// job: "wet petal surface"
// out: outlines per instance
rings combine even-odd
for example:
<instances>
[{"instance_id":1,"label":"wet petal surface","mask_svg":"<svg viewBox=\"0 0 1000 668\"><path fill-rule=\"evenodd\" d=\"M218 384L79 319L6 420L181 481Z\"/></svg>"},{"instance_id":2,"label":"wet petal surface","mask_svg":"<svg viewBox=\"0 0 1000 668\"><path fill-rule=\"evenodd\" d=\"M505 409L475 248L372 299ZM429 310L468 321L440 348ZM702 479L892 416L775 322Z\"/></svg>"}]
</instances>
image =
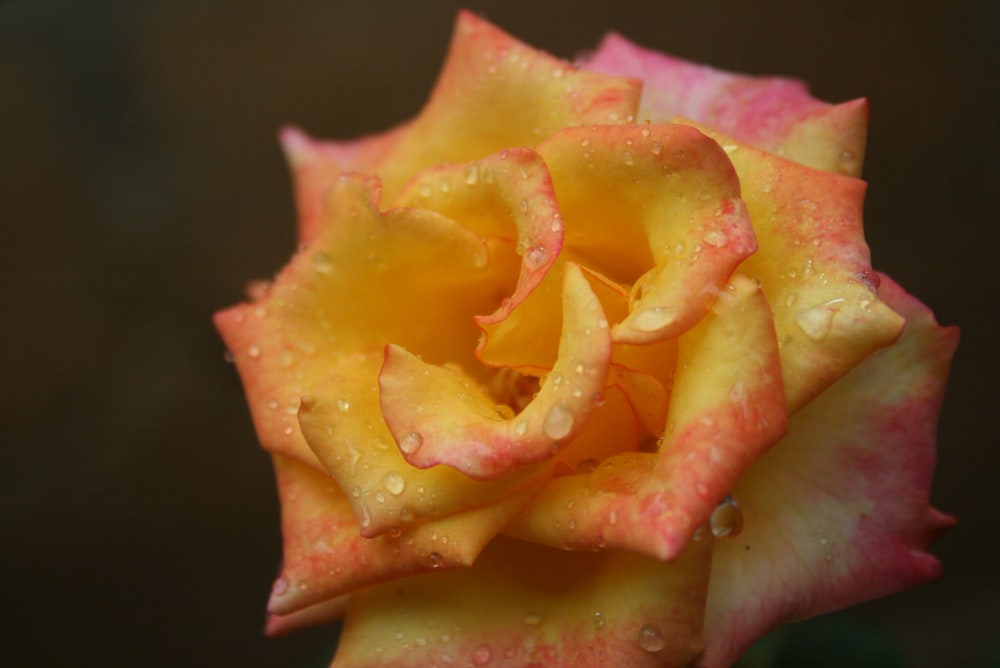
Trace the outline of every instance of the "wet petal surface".
<instances>
[{"instance_id":1,"label":"wet petal surface","mask_svg":"<svg viewBox=\"0 0 1000 668\"><path fill-rule=\"evenodd\" d=\"M889 348L879 351L791 418L788 435L749 469L732 492L742 506L746 526L738 538L716 543L707 616L708 649L699 665L711 668L729 665L753 640L782 622L808 617L914 586L940 576L940 563L924 551L934 536L954 522L931 507L927 496L935 460L936 423L950 360L958 340L956 329L939 327L927 309L884 276L882 287L886 300L909 320L901 338Z\"/></svg>"}]
</instances>

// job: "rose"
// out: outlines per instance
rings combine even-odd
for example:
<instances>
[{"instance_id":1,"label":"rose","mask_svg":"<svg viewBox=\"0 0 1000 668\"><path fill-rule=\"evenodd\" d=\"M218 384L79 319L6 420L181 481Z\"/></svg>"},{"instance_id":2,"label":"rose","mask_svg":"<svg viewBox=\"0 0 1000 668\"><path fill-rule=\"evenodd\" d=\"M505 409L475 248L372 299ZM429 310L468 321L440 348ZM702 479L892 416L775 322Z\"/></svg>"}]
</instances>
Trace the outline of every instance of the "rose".
<instances>
[{"instance_id":1,"label":"rose","mask_svg":"<svg viewBox=\"0 0 1000 668\"><path fill-rule=\"evenodd\" d=\"M301 247L287 267L248 302L218 313L216 321L241 374L261 443L273 454L281 499L285 561L269 602L271 633L347 614L335 665L729 665L758 635L779 624L905 588L937 576L940 564L924 550L935 533L952 522L928 505L936 417L957 332L938 327L925 307L872 269L860 226L864 184L858 180L868 111L863 100L835 106L812 100L799 82L735 76L654 54L612 35L578 69L524 46L480 19L463 12L443 73L427 106L414 121L382 135L346 143L318 142L291 128L281 135L295 173Z\"/></svg>"}]
</instances>

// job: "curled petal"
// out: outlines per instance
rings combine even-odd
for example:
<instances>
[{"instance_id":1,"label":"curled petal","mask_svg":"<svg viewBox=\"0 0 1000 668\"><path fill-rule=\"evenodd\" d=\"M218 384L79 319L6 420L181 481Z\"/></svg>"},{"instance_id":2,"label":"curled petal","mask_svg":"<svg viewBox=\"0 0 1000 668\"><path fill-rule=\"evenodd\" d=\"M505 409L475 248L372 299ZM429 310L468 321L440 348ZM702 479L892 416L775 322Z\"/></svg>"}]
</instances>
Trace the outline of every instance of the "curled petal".
<instances>
[{"instance_id":1,"label":"curled petal","mask_svg":"<svg viewBox=\"0 0 1000 668\"><path fill-rule=\"evenodd\" d=\"M777 154L816 169L852 176L860 176L867 134L868 104L862 98L835 106L812 98L804 82L785 78L744 76L690 62L643 48L614 33L607 36L597 50L581 64L587 69L608 74L641 78L645 84L639 112L641 118L663 123L678 117L689 118L765 151Z\"/></svg>"},{"instance_id":2,"label":"curled petal","mask_svg":"<svg viewBox=\"0 0 1000 668\"><path fill-rule=\"evenodd\" d=\"M562 265L556 266L563 246L563 226L548 170L540 156L530 149L514 148L473 162L430 169L410 181L396 200L402 205L432 210L448 217L482 238L498 243L495 255L510 249L521 259L516 286L492 313L474 318L485 334L478 347L478 358L492 366L514 366L540 373L549 369L555 357L559 334L558 327L548 327L552 307L561 297ZM553 277L529 305L523 304L549 274ZM537 310L540 304L545 307L544 313Z\"/></svg>"},{"instance_id":3,"label":"curled petal","mask_svg":"<svg viewBox=\"0 0 1000 668\"><path fill-rule=\"evenodd\" d=\"M310 608L369 585L431 571L469 566L507 520L527 499L534 490L512 495L492 505L435 521L417 524L400 531L372 538L363 537L348 501L332 479L292 460L274 457L282 506L283 560L282 572L274 585L268 607L270 613L283 616Z\"/></svg>"},{"instance_id":4,"label":"curled petal","mask_svg":"<svg viewBox=\"0 0 1000 668\"><path fill-rule=\"evenodd\" d=\"M265 629L265 634L270 637L282 636L296 630L327 624L342 618L346 609L349 595L342 595L310 606L285 615L268 614Z\"/></svg>"},{"instance_id":5,"label":"curled petal","mask_svg":"<svg viewBox=\"0 0 1000 668\"><path fill-rule=\"evenodd\" d=\"M407 125L402 125L383 133L351 141L336 142L313 139L297 128L290 126L283 128L280 133L280 140L293 175L296 203L299 217L298 240L300 244L307 244L317 236L327 192L337 176L345 172L367 173L390 149L406 131Z\"/></svg>"},{"instance_id":6,"label":"curled petal","mask_svg":"<svg viewBox=\"0 0 1000 668\"><path fill-rule=\"evenodd\" d=\"M524 466L550 458L583 429L605 384L611 352L610 336L598 301L579 268L568 263L565 273L563 307L563 329L558 358L536 395L520 414L512 415L512 410L505 411L483 391L472 386L464 375L452 370L427 364L399 347L388 346L380 378L382 410L387 423L409 463L422 468L447 464L475 479L492 480L509 474ZM420 436L421 446L412 450L406 447L406 439L415 434Z\"/></svg>"},{"instance_id":7,"label":"curled petal","mask_svg":"<svg viewBox=\"0 0 1000 668\"><path fill-rule=\"evenodd\" d=\"M756 240L740 195L739 181L724 151L701 133L676 125L576 127L560 131L537 148L549 168L566 224L565 246L589 266L616 281L633 282L628 315L612 329L614 341L624 343L647 343L674 337L689 328L705 314L737 265L756 249ZM635 268L653 267L638 277Z\"/></svg>"},{"instance_id":8,"label":"curled petal","mask_svg":"<svg viewBox=\"0 0 1000 668\"><path fill-rule=\"evenodd\" d=\"M414 432L401 435L398 446L383 419L379 396L379 373L383 355L374 353L345 357L340 363L328 365L329 381L316 387L316 395L305 397L298 415L302 432L307 442L346 496L361 535L371 537L398 532L419 523L494 504L525 487L541 483L548 475L545 465L524 468L494 482L476 481L449 467L416 468L406 461L403 453L422 447L422 437Z\"/></svg>"},{"instance_id":9,"label":"curled petal","mask_svg":"<svg viewBox=\"0 0 1000 668\"><path fill-rule=\"evenodd\" d=\"M957 329L939 327L925 307L884 276L881 290L888 303L908 319L902 335L893 345L872 355L790 419L788 435L750 468L733 492L744 512L745 529L737 539L717 542L707 612L708 647L700 665L709 668L729 665L756 638L784 621L801 619L911 587L940 576L940 563L924 551L935 535L955 521L931 508L927 495L935 462L936 424L951 358L958 341Z\"/></svg>"},{"instance_id":10,"label":"curled petal","mask_svg":"<svg viewBox=\"0 0 1000 668\"><path fill-rule=\"evenodd\" d=\"M707 318L681 337L677 374L667 423L658 454L640 452L626 453L607 459L590 474L562 477L550 481L504 533L554 546L582 549L609 548L627 549L669 561L681 552L698 527L704 525L747 467L784 434L786 424L778 353L767 305L759 289L744 277L738 276Z\"/></svg>"},{"instance_id":11,"label":"curled petal","mask_svg":"<svg viewBox=\"0 0 1000 668\"><path fill-rule=\"evenodd\" d=\"M702 614L711 544L694 545L670 565L627 553L569 554L499 537L486 549L471 569L430 574L358 592L352 598L333 667L366 668L380 666L419 668L436 665L553 668L570 665L618 668L682 668L700 651Z\"/></svg>"},{"instance_id":12,"label":"curled petal","mask_svg":"<svg viewBox=\"0 0 1000 668\"><path fill-rule=\"evenodd\" d=\"M483 240L436 213L400 208L383 213L378 210L378 180L357 176L342 176L335 179L326 203L321 235L301 250L255 302L241 304L215 314L215 320L240 373L261 443L266 450L299 459L321 469L320 463L302 438L297 417L300 397L315 394L315 387L327 379L325 362L393 341L436 359L475 366L474 352L479 333L470 315L493 308L506 280L499 275L506 267L492 264ZM433 328L418 325L432 321Z\"/></svg>"},{"instance_id":13,"label":"curled petal","mask_svg":"<svg viewBox=\"0 0 1000 668\"><path fill-rule=\"evenodd\" d=\"M394 197L408 178L433 165L474 160L510 147L533 146L559 128L592 123L624 122L635 113L642 82L583 71L527 46L470 12L462 10L458 17L449 53L430 100L410 126L406 133L374 171L383 179L388 199Z\"/></svg>"},{"instance_id":14,"label":"curled petal","mask_svg":"<svg viewBox=\"0 0 1000 668\"><path fill-rule=\"evenodd\" d=\"M872 268L862 226L865 186L864 181L813 170L704 130L731 149L730 157L743 184L745 200L762 248L739 267L741 272L760 281L774 312L775 327L781 347L782 365L789 413L793 413L877 349L886 346L898 337L904 320L878 297L878 278Z\"/></svg>"}]
</instances>

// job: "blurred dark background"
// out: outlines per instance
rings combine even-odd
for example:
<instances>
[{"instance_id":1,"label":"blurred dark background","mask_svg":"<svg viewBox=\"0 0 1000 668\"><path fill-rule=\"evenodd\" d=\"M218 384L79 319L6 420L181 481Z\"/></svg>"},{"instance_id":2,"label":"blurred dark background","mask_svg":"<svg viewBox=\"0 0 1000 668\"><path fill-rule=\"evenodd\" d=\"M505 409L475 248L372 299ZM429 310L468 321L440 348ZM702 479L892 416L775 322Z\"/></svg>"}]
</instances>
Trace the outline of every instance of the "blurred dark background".
<instances>
[{"instance_id":1,"label":"blurred dark background","mask_svg":"<svg viewBox=\"0 0 1000 668\"><path fill-rule=\"evenodd\" d=\"M247 279L270 276L294 249L294 216L289 179L275 139L277 127L291 121L320 136L344 138L383 129L417 113L444 57L455 10L464 3L528 42L565 58L595 45L606 30L616 29L640 43L721 68L804 77L817 97L833 101L869 96L873 111L865 176L870 182L866 219L875 263L932 306L942 322L962 325L963 336L941 425L940 459L933 500L961 523L934 546L947 568L941 582L787 630L771 646L813 648L812 666L838 646L870 644L869 665L1000 666L997 500L997 290L1000 3L847 0L625 1L586 5L570 1L278 2L0 0L0 261L8 286L0 292L0 453L0 557L3 585L0 663L10 666L326 666L335 640L329 628L270 641L262 638L263 609L279 559L278 511L268 458L258 450L238 380L209 321L212 311L241 299Z\"/></svg>"}]
</instances>

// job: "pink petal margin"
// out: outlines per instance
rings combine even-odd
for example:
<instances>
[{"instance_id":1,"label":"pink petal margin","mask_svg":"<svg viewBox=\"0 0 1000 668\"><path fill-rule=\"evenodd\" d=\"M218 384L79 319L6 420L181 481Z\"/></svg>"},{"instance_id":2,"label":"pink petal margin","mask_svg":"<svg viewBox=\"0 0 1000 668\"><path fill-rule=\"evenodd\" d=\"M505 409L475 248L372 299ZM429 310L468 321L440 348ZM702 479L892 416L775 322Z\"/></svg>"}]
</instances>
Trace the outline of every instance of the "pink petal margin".
<instances>
[{"instance_id":1,"label":"pink petal margin","mask_svg":"<svg viewBox=\"0 0 1000 668\"><path fill-rule=\"evenodd\" d=\"M755 639L784 622L799 620L913 587L940 577L940 561L925 551L934 538L956 521L931 507L928 496L934 466L937 423L951 359L958 342L958 328L939 326L927 308L884 275L879 295L908 321L899 340L877 352L791 418L788 435L750 468L733 491L744 512L744 530L738 537L716 542L706 615L706 650L696 665L700 668L719 668L731 665Z\"/></svg>"}]
</instances>

